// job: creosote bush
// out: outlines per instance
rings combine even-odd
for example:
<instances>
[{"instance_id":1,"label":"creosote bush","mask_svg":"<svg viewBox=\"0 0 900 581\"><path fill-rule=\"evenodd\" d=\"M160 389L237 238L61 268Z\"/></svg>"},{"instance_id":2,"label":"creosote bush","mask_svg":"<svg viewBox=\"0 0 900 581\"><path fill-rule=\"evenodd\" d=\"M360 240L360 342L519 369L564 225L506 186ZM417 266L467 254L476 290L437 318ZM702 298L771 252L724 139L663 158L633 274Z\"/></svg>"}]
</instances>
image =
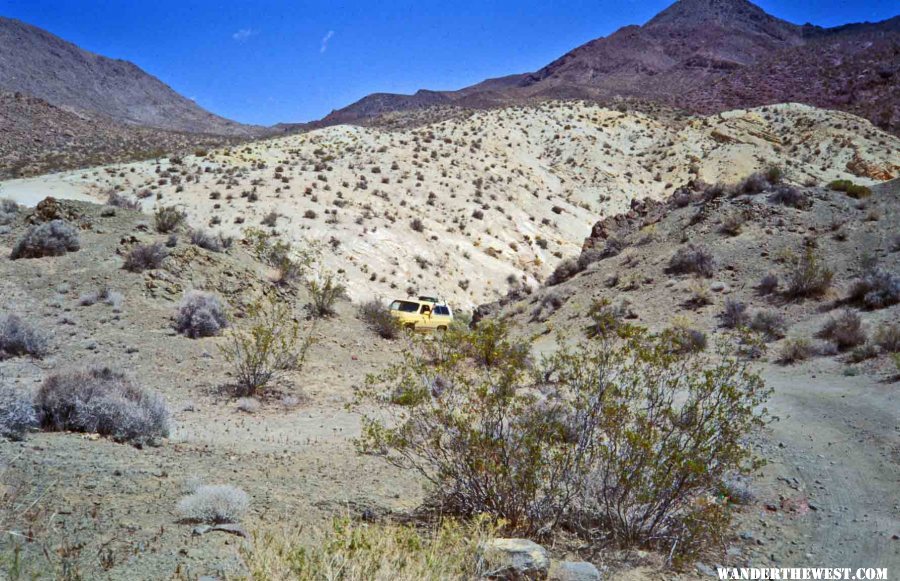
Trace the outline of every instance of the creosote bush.
<instances>
[{"instance_id":1,"label":"creosote bush","mask_svg":"<svg viewBox=\"0 0 900 581\"><path fill-rule=\"evenodd\" d=\"M669 261L668 271L675 274L694 274L708 278L712 277L715 271L715 262L711 253L703 247L690 244L688 246L679 248Z\"/></svg>"},{"instance_id":2,"label":"creosote bush","mask_svg":"<svg viewBox=\"0 0 900 581\"><path fill-rule=\"evenodd\" d=\"M452 331L437 339L418 339L398 364L368 379L354 403L363 414L363 432L357 443L362 452L378 454L395 465L417 472L431 484L428 504L446 513L469 516L485 513L504 521L508 530L527 535L542 535L564 525L589 540L601 538L625 544L648 543L686 557L725 532L728 521L728 507L709 500L726 474L743 474L759 465L745 444L750 432L766 423L767 415L762 406L770 393L746 363L721 344L714 358L681 351L672 333L654 334L627 324L607 339L586 340L534 362L528 341L512 340L503 324L483 320L473 332ZM403 407L393 404L402 393Z\"/></svg>"},{"instance_id":3,"label":"creosote bush","mask_svg":"<svg viewBox=\"0 0 900 581\"><path fill-rule=\"evenodd\" d=\"M792 298L804 298L817 297L826 293L831 286L834 272L824 264L822 259L812 247L807 247L802 254L791 259L791 268L787 276L785 295Z\"/></svg>"},{"instance_id":4,"label":"creosote bush","mask_svg":"<svg viewBox=\"0 0 900 581\"><path fill-rule=\"evenodd\" d=\"M346 298L347 294L346 287L335 274L329 271L324 271L306 281L305 286L310 298L310 302L307 306L307 310L313 318L327 318L336 314L335 307L338 300Z\"/></svg>"},{"instance_id":5,"label":"creosote bush","mask_svg":"<svg viewBox=\"0 0 900 581\"><path fill-rule=\"evenodd\" d=\"M849 196L856 199L862 199L871 196L871 189L865 186L855 184L849 180L835 180L828 184L829 188L836 191L841 191L845 193Z\"/></svg>"},{"instance_id":6,"label":"creosote bush","mask_svg":"<svg viewBox=\"0 0 900 581\"><path fill-rule=\"evenodd\" d=\"M212 524L237 523L249 508L250 497L242 489L228 485L200 485L195 488L192 493L181 499L178 504L178 511L184 519L193 522Z\"/></svg>"},{"instance_id":7,"label":"creosote bush","mask_svg":"<svg viewBox=\"0 0 900 581\"><path fill-rule=\"evenodd\" d=\"M80 242L77 230L72 226L62 220L54 220L30 227L15 245L9 257L14 260L24 258L38 258L48 256L60 256L80 249Z\"/></svg>"},{"instance_id":8,"label":"creosote bush","mask_svg":"<svg viewBox=\"0 0 900 581\"><path fill-rule=\"evenodd\" d=\"M323 579L421 581L459 581L483 578L484 564L477 557L483 544L493 537L495 527L482 517L463 524L451 519L445 519L423 531L411 525L384 523L366 523L338 517L324 528L304 528L290 532L269 530L254 536L254 542L243 545L241 550L251 578L255 581L275 579L290 579L298 581L318 581Z\"/></svg>"},{"instance_id":9,"label":"creosote bush","mask_svg":"<svg viewBox=\"0 0 900 581\"><path fill-rule=\"evenodd\" d=\"M15 441L23 440L28 432L36 428L38 424L38 419L34 408L32 393L12 387L13 386L0 383L0 437L6 438ZM4 380L0 376L0 382Z\"/></svg>"},{"instance_id":10,"label":"creosote bush","mask_svg":"<svg viewBox=\"0 0 900 581\"><path fill-rule=\"evenodd\" d=\"M279 239L273 234L257 228L248 228L243 232L254 253L260 260L276 269L275 283L281 285L289 285L300 279L317 259L317 249L310 244L301 248Z\"/></svg>"},{"instance_id":11,"label":"creosote bush","mask_svg":"<svg viewBox=\"0 0 900 581\"><path fill-rule=\"evenodd\" d=\"M301 329L290 308L276 299L270 297L257 301L248 307L246 319L249 325L231 329L224 344L219 347L235 378L235 396L254 396L260 393L286 371L302 368L307 352L314 342L313 337L314 326L310 328L307 336L301 338Z\"/></svg>"},{"instance_id":12,"label":"creosote bush","mask_svg":"<svg viewBox=\"0 0 900 581\"><path fill-rule=\"evenodd\" d=\"M888 353L896 353L900 352L900 323L883 323L877 328L873 339L875 344Z\"/></svg>"},{"instance_id":13,"label":"creosote bush","mask_svg":"<svg viewBox=\"0 0 900 581\"><path fill-rule=\"evenodd\" d=\"M45 335L17 315L11 314L9 315L0 315L0 361L9 358L21 356L29 356L39 359L48 353L48 341Z\"/></svg>"},{"instance_id":14,"label":"creosote bush","mask_svg":"<svg viewBox=\"0 0 900 581\"><path fill-rule=\"evenodd\" d=\"M224 306L219 298L212 293L195 290L186 293L179 304L175 319L175 329L181 334L191 338L209 337L217 335L228 326L228 320Z\"/></svg>"},{"instance_id":15,"label":"creosote bush","mask_svg":"<svg viewBox=\"0 0 900 581\"><path fill-rule=\"evenodd\" d=\"M815 355L815 349L808 339L800 338L786 340L782 346L779 357L779 362L786 364L793 364L807 359Z\"/></svg>"},{"instance_id":16,"label":"creosote bush","mask_svg":"<svg viewBox=\"0 0 900 581\"><path fill-rule=\"evenodd\" d=\"M149 393L134 384L121 372L107 368L95 367L90 369L55 373L48 376L40 387L35 397L35 406L40 419L42 429L50 431L67 431L95 433L138 446L152 443L169 434L169 413L164 401L159 395Z\"/></svg>"},{"instance_id":17,"label":"creosote bush","mask_svg":"<svg viewBox=\"0 0 900 581\"><path fill-rule=\"evenodd\" d=\"M180 228L186 219L186 214L181 210L173 206L165 206L157 209L154 214L154 224L158 233L171 233Z\"/></svg>"},{"instance_id":18,"label":"creosote bush","mask_svg":"<svg viewBox=\"0 0 900 581\"><path fill-rule=\"evenodd\" d=\"M380 299L372 299L360 305L358 313L361 320L373 331L383 338L388 339L395 339L400 333L401 328L396 319L393 317L388 309Z\"/></svg>"},{"instance_id":19,"label":"creosote bush","mask_svg":"<svg viewBox=\"0 0 900 581\"><path fill-rule=\"evenodd\" d=\"M140 244L133 247L126 256L123 266L124 269L135 273L140 273L144 271L159 268L168 256L168 252L162 243L156 242L151 244Z\"/></svg>"}]
</instances>

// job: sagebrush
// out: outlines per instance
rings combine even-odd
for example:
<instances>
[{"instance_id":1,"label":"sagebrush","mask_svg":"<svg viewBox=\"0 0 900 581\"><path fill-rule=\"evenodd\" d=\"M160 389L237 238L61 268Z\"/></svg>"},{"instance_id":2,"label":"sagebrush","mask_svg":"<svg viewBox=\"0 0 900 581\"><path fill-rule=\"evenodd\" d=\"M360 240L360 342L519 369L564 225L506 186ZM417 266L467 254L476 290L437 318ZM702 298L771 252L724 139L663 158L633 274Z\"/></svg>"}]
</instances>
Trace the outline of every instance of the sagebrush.
<instances>
[{"instance_id":1,"label":"sagebrush","mask_svg":"<svg viewBox=\"0 0 900 581\"><path fill-rule=\"evenodd\" d=\"M37 258L49 256L60 256L70 252L74 252L80 249L80 241L77 229L62 220L53 220L29 228L23 236L18 240L13 249L10 256L13 260L24 258Z\"/></svg>"}]
</instances>

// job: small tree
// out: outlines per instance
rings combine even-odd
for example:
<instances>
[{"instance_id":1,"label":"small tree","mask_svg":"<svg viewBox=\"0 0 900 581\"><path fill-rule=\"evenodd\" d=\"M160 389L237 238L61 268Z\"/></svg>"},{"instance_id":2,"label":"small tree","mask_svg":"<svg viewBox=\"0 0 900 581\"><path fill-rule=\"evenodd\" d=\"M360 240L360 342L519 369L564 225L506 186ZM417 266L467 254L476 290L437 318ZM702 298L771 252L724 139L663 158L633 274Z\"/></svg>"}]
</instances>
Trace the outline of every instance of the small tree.
<instances>
[{"instance_id":1,"label":"small tree","mask_svg":"<svg viewBox=\"0 0 900 581\"><path fill-rule=\"evenodd\" d=\"M341 281L337 275L323 268L317 275L308 279L305 284L310 297L308 308L310 315L315 318L326 318L335 315L335 305L338 300L347 296L346 286Z\"/></svg>"},{"instance_id":2,"label":"small tree","mask_svg":"<svg viewBox=\"0 0 900 581\"><path fill-rule=\"evenodd\" d=\"M308 351L314 342L311 327L306 337L301 337L301 329L290 308L272 297L255 302L246 310L250 325L244 328L233 328L220 348L225 360L232 369L236 379L236 395L243 396L256 395L266 388L285 371L302 368Z\"/></svg>"}]
</instances>

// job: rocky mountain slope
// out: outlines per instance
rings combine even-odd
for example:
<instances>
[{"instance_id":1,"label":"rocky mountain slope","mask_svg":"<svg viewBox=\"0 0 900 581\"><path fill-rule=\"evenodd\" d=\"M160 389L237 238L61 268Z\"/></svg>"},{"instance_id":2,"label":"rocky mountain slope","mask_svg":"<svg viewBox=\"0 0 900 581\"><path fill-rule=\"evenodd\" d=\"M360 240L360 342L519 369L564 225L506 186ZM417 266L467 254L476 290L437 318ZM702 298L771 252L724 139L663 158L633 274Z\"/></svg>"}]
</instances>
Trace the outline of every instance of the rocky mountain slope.
<instances>
[{"instance_id":1,"label":"rocky mountain slope","mask_svg":"<svg viewBox=\"0 0 900 581\"><path fill-rule=\"evenodd\" d=\"M296 241L314 241L323 247L326 263L347 278L353 299L435 293L466 309L503 296L510 287L545 280L561 260L578 254L596 219L626 211L633 200L667 198L687 183L731 182L771 165L779 165L792 183L826 183L835 179L851 179L861 184L873 184L900 175L899 141L856 116L798 105L784 105L729 112L705 118L672 115L666 112L621 112L586 103L568 101L479 112L413 129L340 126L167 160L120 165L1 183L2 195L15 197L43 191L62 197L79 193L103 201L111 189L142 200L145 210L174 204L184 209L193 225L238 235L246 227L264 227Z\"/></svg>"},{"instance_id":2,"label":"rocky mountain slope","mask_svg":"<svg viewBox=\"0 0 900 581\"><path fill-rule=\"evenodd\" d=\"M257 134L260 128L243 125L208 112L130 62L112 59L86 51L46 31L17 20L0 17L0 91L19 92L42 99L55 106L121 123L185 132L245 136Z\"/></svg>"},{"instance_id":3,"label":"rocky mountain slope","mask_svg":"<svg viewBox=\"0 0 900 581\"><path fill-rule=\"evenodd\" d=\"M412 95L374 94L330 114L321 121L326 124L359 123L385 113L453 104L459 107L480 108L551 98L573 98L603 101L630 97L648 99L693 111L708 112L793 101L856 112L894 133L900 124L897 96L897 55L900 50L900 18L875 24L849 25L832 29L795 25L773 17L746 0L680 0L642 26L627 26L610 35L588 42L537 71L495 79L457 91L420 91Z\"/></svg>"},{"instance_id":4,"label":"rocky mountain slope","mask_svg":"<svg viewBox=\"0 0 900 581\"><path fill-rule=\"evenodd\" d=\"M35 175L69 169L144 159L179 153L187 153L237 142L240 138L201 134L183 133L117 123L101 118L60 108L38 98L20 93L0 93L0 178L5 179Z\"/></svg>"}]
</instances>

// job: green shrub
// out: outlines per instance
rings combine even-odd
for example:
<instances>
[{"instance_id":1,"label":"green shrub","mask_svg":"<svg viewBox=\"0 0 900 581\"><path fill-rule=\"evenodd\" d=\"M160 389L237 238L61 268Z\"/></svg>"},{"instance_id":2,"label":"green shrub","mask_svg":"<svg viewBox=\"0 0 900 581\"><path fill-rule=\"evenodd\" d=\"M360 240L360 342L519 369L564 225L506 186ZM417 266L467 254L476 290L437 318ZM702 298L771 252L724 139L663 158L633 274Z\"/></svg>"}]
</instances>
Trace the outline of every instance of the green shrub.
<instances>
[{"instance_id":1,"label":"green shrub","mask_svg":"<svg viewBox=\"0 0 900 581\"><path fill-rule=\"evenodd\" d=\"M857 185L849 180L835 180L827 184L829 188L836 191L841 191L853 198L858 199L867 198L872 194L871 189L865 186Z\"/></svg>"},{"instance_id":2,"label":"green shrub","mask_svg":"<svg viewBox=\"0 0 900 581\"><path fill-rule=\"evenodd\" d=\"M346 287L335 274L329 271L324 271L306 281L305 285L310 297L310 303L306 306L310 315L316 318L327 318L336 314L335 305L339 299L346 298L347 294Z\"/></svg>"},{"instance_id":3,"label":"green shrub","mask_svg":"<svg viewBox=\"0 0 900 581\"><path fill-rule=\"evenodd\" d=\"M798 338L796 339L789 339L785 341L780 352L779 361L784 364L793 364L807 359L814 355L815 351L808 339Z\"/></svg>"},{"instance_id":4,"label":"green shrub","mask_svg":"<svg viewBox=\"0 0 900 581\"><path fill-rule=\"evenodd\" d=\"M173 206L159 207L155 212L154 217L154 222L157 232L162 233L171 233L178 229L186 220L186 214L181 210Z\"/></svg>"},{"instance_id":5,"label":"green shrub","mask_svg":"<svg viewBox=\"0 0 900 581\"><path fill-rule=\"evenodd\" d=\"M289 307L272 297L255 302L247 310L248 327L232 327L224 344L219 347L226 362L230 366L236 382L235 393L239 396L251 396L260 393L285 371L302 367L309 349L314 342L311 328L307 337L301 337L301 329Z\"/></svg>"},{"instance_id":6,"label":"green shrub","mask_svg":"<svg viewBox=\"0 0 900 581\"><path fill-rule=\"evenodd\" d=\"M470 516L485 513L504 521L507 528L525 534L547 533L564 524L589 540L596 535L624 543L650 543L682 554L722 533L728 510L705 503L726 474L746 472L759 465L745 443L750 432L767 421L762 405L769 395L760 378L726 348L719 349L715 358L681 353L671 334L654 335L633 327L623 328L617 337L583 342L532 363L529 341L513 340L503 324L483 321L470 333L452 331L437 340L417 339L399 364L369 378L354 403L363 412L363 433L357 443L362 452L379 454L394 464L422 475L430 485L427 504L456 515ZM398 393L406 395L402 409L392 404ZM675 540L692 534L694 539L684 547Z\"/></svg>"},{"instance_id":7,"label":"green shrub","mask_svg":"<svg viewBox=\"0 0 900 581\"><path fill-rule=\"evenodd\" d=\"M802 298L817 297L826 293L831 286L834 274L832 270L824 264L822 259L812 247L807 247L802 254L791 259L791 268L787 276L787 287L785 292L788 297L795 298Z\"/></svg>"}]
</instances>

